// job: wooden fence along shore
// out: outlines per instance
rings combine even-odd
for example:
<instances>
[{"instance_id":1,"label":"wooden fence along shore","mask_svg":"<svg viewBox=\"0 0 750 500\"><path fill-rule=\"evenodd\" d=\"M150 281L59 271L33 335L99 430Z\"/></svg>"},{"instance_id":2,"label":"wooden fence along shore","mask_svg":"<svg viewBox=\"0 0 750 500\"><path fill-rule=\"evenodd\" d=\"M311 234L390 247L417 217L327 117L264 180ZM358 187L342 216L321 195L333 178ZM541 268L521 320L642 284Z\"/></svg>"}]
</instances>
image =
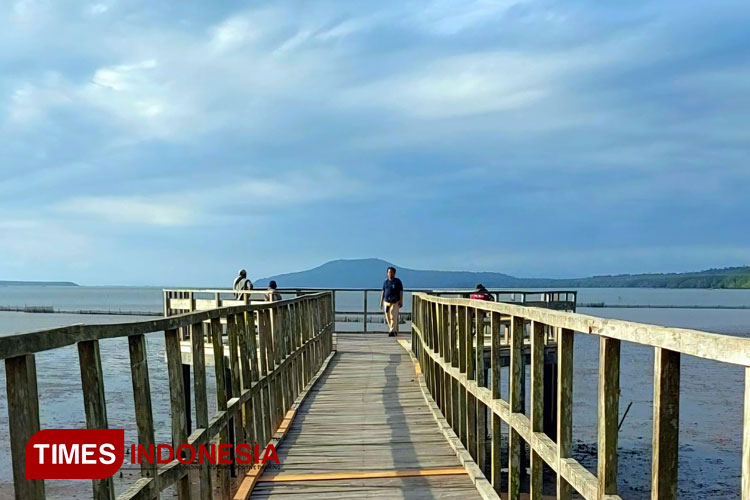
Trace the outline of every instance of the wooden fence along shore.
<instances>
[{"instance_id":1,"label":"wooden fence along shore","mask_svg":"<svg viewBox=\"0 0 750 500\"><path fill-rule=\"evenodd\" d=\"M445 417L477 463L485 464L485 425L491 430L491 470L484 472L499 492L501 468L500 431L501 421L509 426L508 475L509 499L519 499L522 442L527 443L531 451L530 498L541 498L543 462L557 474L556 496L561 500L570 499L573 489L586 499L617 499L617 451L620 375L620 344L624 341L653 347L655 352L652 457L652 499L675 499L677 494L677 471L679 420L680 354L745 366L744 404L741 495L743 500L750 500L750 339L740 338L691 330L668 328L510 304L443 298L419 293L413 299L412 348L424 371L427 386ZM597 475L592 474L571 457L573 373L573 347L576 333L599 336L600 340L598 398L598 450ZM557 426L554 440L543 432L544 395L543 358L545 343L557 341ZM524 387L522 350L527 336L531 346L531 415L524 415L522 393ZM510 345L510 393L507 401L500 398L500 368L498 351L504 340ZM476 346L482 345L488 336L491 344L490 381L485 379L484 357ZM487 408L492 422L484 422Z\"/></svg>"},{"instance_id":2,"label":"wooden fence along shore","mask_svg":"<svg viewBox=\"0 0 750 500\"><path fill-rule=\"evenodd\" d=\"M269 444L295 401L330 355L332 349L333 313L331 292L322 292L277 302L217 308L149 321L108 325L78 325L0 338L0 359L5 359L10 436L15 494L17 500L41 500L45 498L44 480L24 478L24 449L27 442L40 428L35 353L74 345L78 347L87 428L108 428L99 340L119 338L128 340L135 411L139 443L147 447L155 443L148 361L146 355L146 335L164 335L167 360L171 407L171 435L174 443L188 443L195 446L212 442L229 443L230 434L239 442ZM169 486L174 486L180 500L213 498L212 474L207 464L198 471L199 492L192 492L187 467L175 460L155 471L151 465L142 463L142 477L130 489L118 496L118 500L153 499ZM179 339L189 338L193 356L196 429L188 435L185 392ZM228 350L229 367L222 356L215 357L216 387L219 412L209 418L204 355L207 343L216 351ZM240 485L231 480L229 468L217 470L219 498L231 499ZM110 500L114 498L113 478L93 480L93 499ZM227 387L231 387L232 398L227 396Z\"/></svg>"}]
</instances>

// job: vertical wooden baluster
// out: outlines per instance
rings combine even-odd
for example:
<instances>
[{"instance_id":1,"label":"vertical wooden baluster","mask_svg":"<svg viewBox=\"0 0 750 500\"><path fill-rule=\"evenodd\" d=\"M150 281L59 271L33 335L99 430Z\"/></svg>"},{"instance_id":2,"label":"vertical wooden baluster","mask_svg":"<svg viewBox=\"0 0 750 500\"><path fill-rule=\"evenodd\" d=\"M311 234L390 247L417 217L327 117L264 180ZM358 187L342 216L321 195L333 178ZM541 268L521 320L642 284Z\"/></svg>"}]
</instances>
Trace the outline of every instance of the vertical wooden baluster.
<instances>
[{"instance_id":1,"label":"vertical wooden baluster","mask_svg":"<svg viewBox=\"0 0 750 500\"><path fill-rule=\"evenodd\" d=\"M260 381L260 363L258 351L259 339L258 333L260 330L260 314L249 310L246 316L246 321L248 333L248 347L250 358L251 379L252 383L256 385L252 399L253 403L254 431L255 442L264 448L270 439L265 432L265 428L263 414L263 387Z\"/></svg>"},{"instance_id":2,"label":"vertical wooden baluster","mask_svg":"<svg viewBox=\"0 0 750 500\"><path fill-rule=\"evenodd\" d=\"M597 473L599 498L612 494L617 494L617 452L619 404L620 340L600 336L599 382L598 395L598 460Z\"/></svg>"},{"instance_id":3,"label":"vertical wooden baluster","mask_svg":"<svg viewBox=\"0 0 750 500\"><path fill-rule=\"evenodd\" d=\"M491 312L491 356L490 360L491 370L491 394L493 399L501 399L500 386L501 360L500 354L501 342L500 328L501 322L500 312ZM500 493L501 481L501 419L493 410L492 415L492 425L491 458L492 464L491 477L492 485L496 492Z\"/></svg>"},{"instance_id":4,"label":"vertical wooden baluster","mask_svg":"<svg viewBox=\"0 0 750 500\"><path fill-rule=\"evenodd\" d=\"M432 306L433 318L433 344L432 349L438 357L434 359L433 368L433 374L435 382L435 392L433 395L436 402L441 411L444 411L444 403L442 395L443 385L443 380L442 369L438 361L439 357L442 353L442 348L440 334L440 321L441 317L439 304L433 302Z\"/></svg>"},{"instance_id":5,"label":"vertical wooden baluster","mask_svg":"<svg viewBox=\"0 0 750 500\"><path fill-rule=\"evenodd\" d=\"M204 324L200 322L195 324L191 325L191 344L193 364L193 373L194 381L196 428L201 429L208 429L208 412L205 363L205 339ZM200 497L201 500L211 500L212 496L212 478L207 462L204 462L199 471Z\"/></svg>"},{"instance_id":6,"label":"vertical wooden baluster","mask_svg":"<svg viewBox=\"0 0 750 500\"><path fill-rule=\"evenodd\" d=\"M180 339L178 330L174 329L165 331L165 347L167 362L170 393L172 443L174 451L182 444L187 443L188 436L187 427L187 419L185 405L185 392L182 368L182 360L180 346ZM179 500L191 500L191 490L190 481L186 470L184 475L177 483L176 488Z\"/></svg>"},{"instance_id":7,"label":"vertical wooden baluster","mask_svg":"<svg viewBox=\"0 0 750 500\"><path fill-rule=\"evenodd\" d=\"M432 327L432 307L430 302L425 302L425 319L424 342L426 349L431 349L432 341L431 343ZM434 386L432 376L432 365L430 361L430 357L426 355L425 358L424 374L427 387L431 394L434 393Z\"/></svg>"},{"instance_id":8,"label":"vertical wooden baluster","mask_svg":"<svg viewBox=\"0 0 750 500\"><path fill-rule=\"evenodd\" d=\"M231 399L241 397L241 379L239 353L239 342L240 332L238 322L238 315L227 315L227 331L229 347L230 381L228 381L231 388ZM240 411L233 416L229 423L230 427L229 439L235 446L244 441L243 413L240 407ZM236 460L236 454L233 448L230 456L232 460ZM232 474L237 475L233 464L232 469Z\"/></svg>"},{"instance_id":9,"label":"vertical wooden baluster","mask_svg":"<svg viewBox=\"0 0 750 500\"><path fill-rule=\"evenodd\" d=\"M543 433L544 419L544 357L545 325L532 320L531 327L531 416L530 422L532 433ZM542 492L543 460L537 453L531 450L531 467L530 490L531 500L541 500Z\"/></svg>"},{"instance_id":10,"label":"vertical wooden baluster","mask_svg":"<svg viewBox=\"0 0 750 500\"><path fill-rule=\"evenodd\" d=\"M262 411L264 434L265 442L269 442L273 434L271 418L272 399L270 395L271 389L267 375L269 370L267 354L270 334L270 326L268 320L268 311L264 309L258 311L258 326L259 330L258 335L259 346L260 374L260 379L263 409Z\"/></svg>"},{"instance_id":11,"label":"vertical wooden baluster","mask_svg":"<svg viewBox=\"0 0 750 500\"><path fill-rule=\"evenodd\" d=\"M241 377L241 383L243 391L251 389L252 383L252 378L250 366L250 356L248 344L248 329L245 318L246 313L242 312L236 316L236 320L239 337L239 349L240 353L239 357ZM242 442L250 444L256 443L254 432L253 408L252 397L245 402L242 411L243 416L242 420L244 433L244 438ZM239 435L237 438L240 441Z\"/></svg>"},{"instance_id":12,"label":"vertical wooden baluster","mask_svg":"<svg viewBox=\"0 0 750 500\"><path fill-rule=\"evenodd\" d=\"M78 342L79 361L86 418L87 429L107 429L108 425L103 375L99 345L97 340ZM94 500L114 500L114 487L112 477L92 480Z\"/></svg>"},{"instance_id":13,"label":"vertical wooden baluster","mask_svg":"<svg viewBox=\"0 0 750 500\"><path fill-rule=\"evenodd\" d=\"M471 338L470 334L467 335L466 306L458 306L457 311L459 330L459 367L460 373L466 374L467 366L466 362L467 356L466 354L467 338ZM459 414L460 418L459 427L459 436L461 441L466 448L467 444L467 392L466 387L459 383Z\"/></svg>"},{"instance_id":14,"label":"vertical wooden baluster","mask_svg":"<svg viewBox=\"0 0 750 500\"><path fill-rule=\"evenodd\" d=\"M449 312L451 324L451 358L450 362L452 367L459 368L459 350L458 346L459 338L459 326L456 306L450 306ZM452 384L451 388L453 401L452 400L453 413L452 426L455 433L459 436L459 428L461 419L460 412L460 384L457 379L452 378Z\"/></svg>"},{"instance_id":15,"label":"vertical wooden baluster","mask_svg":"<svg viewBox=\"0 0 750 500\"><path fill-rule=\"evenodd\" d=\"M476 346L475 351L476 357L475 376L476 382L478 387L485 387L485 380L486 376L484 356L485 321L486 313L480 308L475 309L476 327ZM479 398L476 398L476 411L477 443L477 453L476 462L484 472L486 468L485 465L486 451L485 447L486 431L486 407Z\"/></svg>"},{"instance_id":16,"label":"vertical wooden baluster","mask_svg":"<svg viewBox=\"0 0 750 500\"><path fill-rule=\"evenodd\" d=\"M677 496L678 462L679 426L680 368L680 353L656 347L655 352L653 414L652 455L652 500L674 500Z\"/></svg>"},{"instance_id":17,"label":"vertical wooden baluster","mask_svg":"<svg viewBox=\"0 0 750 500\"><path fill-rule=\"evenodd\" d=\"M13 479L16 500L45 500L45 490L44 479L25 479L25 447L31 437L40 430L37 381L35 358L33 354L29 354L11 358L5 360L7 398L8 410Z\"/></svg>"},{"instance_id":18,"label":"vertical wooden baluster","mask_svg":"<svg viewBox=\"0 0 750 500\"><path fill-rule=\"evenodd\" d=\"M217 400L218 411L226 411L227 407L226 378L223 343L222 338L222 326L220 318L213 318L211 321L211 334L214 358ZM230 471L226 468L221 468L217 472L219 482L221 498L229 498L230 494ZM220 444L229 444L229 435L227 426L223 426L220 432Z\"/></svg>"},{"instance_id":19,"label":"vertical wooden baluster","mask_svg":"<svg viewBox=\"0 0 750 500\"><path fill-rule=\"evenodd\" d=\"M571 486L562 476L559 472L561 468L561 462L571 456L572 436L573 373L574 351L574 331L567 329L560 329L557 348L558 362L557 429L558 469L556 491L558 500L571 500Z\"/></svg>"},{"instance_id":20,"label":"vertical wooden baluster","mask_svg":"<svg viewBox=\"0 0 750 500\"><path fill-rule=\"evenodd\" d=\"M301 343L298 324L299 324L297 303L290 305L290 332L294 353L294 359L292 367L294 374L294 400L298 396L302 389L301 382L301 359L299 356L299 351L301 348Z\"/></svg>"},{"instance_id":21,"label":"vertical wooden baluster","mask_svg":"<svg viewBox=\"0 0 750 500\"><path fill-rule=\"evenodd\" d=\"M134 400L136 423L138 431L138 442L147 449L155 445L153 418L147 358L147 344L144 334L128 336L131 367L131 372ZM159 489L156 464L149 464L144 460L141 465L141 473L143 477L153 477L156 485L154 498L159 498Z\"/></svg>"},{"instance_id":22,"label":"vertical wooden baluster","mask_svg":"<svg viewBox=\"0 0 750 500\"><path fill-rule=\"evenodd\" d=\"M745 367L745 374L744 408L743 429L742 465L741 491L741 500L750 500L750 367Z\"/></svg>"},{"instance_id":23,"label":"vertical wooden baluster","mask_svg":"<svg viewBox=\"0 0 750 500\"><path fill-rule=\"evenodd\" d=\"M280 344L280 351L277 355L280 367L288 354L288 306L278 306L277 310L280 316L280 334L279 338ZM281 371L282 397L281 413L282 421L286 412L286 408L292 404L289 403L290 393L289 389L290 383L290 376L288 366L284 364L284 368Z\"/></svg>"},{"instance_id":24,"label":"vertical wooden baluster","mask_svg":"<svg viewBox=\"0 0 750 500\"><path fill-rule=\"evenodd\" d=\"M443 305L441 309L441 314L443 329L442 333L444 346L443 354L442 358L445 366L450 366L453 348L451 344L451 340L450 309L450 305ZM453 378L448 370L445 370L444 387L444 394L445 408L444 415L448 424L452 426L453 422Z\"/></svg>"},{"instance_id":25,"label":"vertical wooden baluster","mask_svg":"<svg viewBox=\"0 0 750 500\"><path fill-rule=\"evenodd\" d=\"M270 309L270 313L273 321L273 349L272 356L274 360L275 369L280 367L282 344L282 322L283 320L281 316L280 307L277 306ZM274 429L278 428L283 418L283 388L282 371L278 369L274 378L275 390L275 424Z\"/></svg>"},{"instance_id":26,"label":"vertical wooden baluster","mask_svg":"<svg viewBox=\"0 0 750 500\"><path fill-rule=\"evenodd\" d=\"M511 413L522 413L523 409L522 391L523 379L523 342L524 318L512 316L509 332L510 340L510 385L509 404ZM520 468L521 450L521 437L514 429L510 427L509 437L508 468L509 472L508 487L508 500L518 500L520 496L520 484L521 472Z\"/></svg>"},{"instance_id":27,"label":"vertical wooden baluster","mask_svg":"<svg viewBox=\"0 0 750 500\"><path fill-rule=\"evenodd\" d=\"M474 343L476 340L476 332L473 332L475 324L474 317L475 309L471 307L465 308L467 331L466 342L466 369L467 381L475 380L475 354ZM477 461L476 405L476 399L472 393L467 390L467 440L468 444L467 448L474 461Z\"/></svg>"},{"instance_id":28,"label":"vertical wooden baluster","mask_svg":"<svg viewBox=\"0 0 750 500\"><path fill-rule=\"evenodd\" d=\"M304 356L305 344L303 332L303 311L300 303L295 303L295 335L298 340L300 347L300 351L297 357L297 367L298 391L301 392L304 388L306 384L304 378Z\"/></svg>"}]
</instances>

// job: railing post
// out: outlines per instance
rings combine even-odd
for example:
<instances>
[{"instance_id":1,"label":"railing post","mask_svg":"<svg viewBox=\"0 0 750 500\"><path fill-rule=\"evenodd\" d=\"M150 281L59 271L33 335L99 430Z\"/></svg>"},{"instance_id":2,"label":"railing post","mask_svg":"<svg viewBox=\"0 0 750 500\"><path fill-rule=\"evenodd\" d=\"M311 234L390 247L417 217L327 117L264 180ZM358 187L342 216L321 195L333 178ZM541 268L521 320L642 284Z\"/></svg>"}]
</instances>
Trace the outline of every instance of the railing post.
<instances>
[{"instance_id":1,"label":"railing post","mask_svg":"<svg viewBox=\"0 0 750 500\"><path fill-rule=\"evenodd\" d=\"M451 344L451 341L449 305L441 305L441 318L443 346L442 358L445 366L450 366L453 348ZM445 409L443 413L449 425L452 425L453 419L453 378L448 370L444 370L444 401Z\"/></svg>"},{"instance_id":2,"label":"railing post","mask_svg":"<svg viewBox=\"0 0 750 500\"><path fill-rule=\"evenodd\" d=\"M532 320L531 327L531 416L530 421L532 434L543 432L544 416L544 355L545 325ZM542 495L542 483L543 461L539 454L531 450L531 466L530 489L532 499L540 499Z\"/></svg>"},{"instance_id":3,"label":"railing post","mask_svg":"<svg viewBox=\"0 0 750 500\"><path fill-rule=\"evenodd\" d=\"M363 329L364 333L367 333L367 309L368 305L367 294L367 290L363 290Z\"/></svg>"},{"instance_id":4,"label":"railing post","mask_svg":"<svg viewBox=\"0 0 750 500\"><path fill-rule=\"evenodd\" d=\"M485 313L482 309L476 308L475 313L476 344L475 351L475 378L477 387L484 387L486 378L484 358L485 320ZM476 398L476 425L477 431L476 444L477 448L476 455L476 462L483 472L485 469L485 462L486 448L485 444L486 432L486 407L479 398Z\"/></svg>"},{"instance_id":5,"label":"railing post","mask_svg":"<svg viewBox=\"0 0 750 500\"><path fill-rule=\"evenodd\" d=\"M501 340L500 331L501 317L499 312L491 312L491 355L490 362L491 366L490 375L490 383L492 400L501 399L500 384L501 362L500 356ZM492 414L491 469L491 482L496 492L500 493L501 483L501 419L493 410Z\"/></svg>"},{"instance_id":6,"label":"railing post","mask_svg":"<svg viewBox=\"0 0 750 500\"><path fill-rule=\"evenodd\" d=\"M750 367L745 367L745 374L744 407L743 430L742 465L741 495L742 500L750 500Z\"/></svg>"},{"instance_id":7,"label":"railing post","mask_svg":"<svg viewBox=\"0 0 750 500\"><path fill-rule=\"evenodd\" d=\"M16 500L45 500L44 479L25 479L25 447L30 438L40 429L36 367L34 354L5 359L6 380L13 479Z\"/></svg>"},{"instance_id":8,"label":"railing post","mask_svg":"<svg viewBox=\"0 0 750 500\"><path fill-rule=\"evenodd\" d=\"M466 306L457 306L457 312L459 331L459 341L458 354L459 372L465 374L467 369L466 358L466 342L467 335L470 339L470 334L467 334ZM459 384L459 437L464 446L467 446L467 389L463 384Z\"/></svg>"},{"instance_id":9,"label":"railing post","mask_svg":"<svg viewBox=\"0 0 750 500\"><path fill-rule=\"evenodd\" d=\"M559 332L557 352L558 356L557 417L557 427L556 431L558 454L557 495L558 500L571 500L571 486L562 476L559 472L563 460L571 457L572 435L572 405L573 383L574 339L574 331L562 328Z\"/></svg>"},{"instance_id":10,"label":"railing post","mask_svg":"<svg viewBox=\"0 0 750 500\"><path fill-rule=\"evenodd\" d=\"M138 442L148 450L151 445L155 446L153 417L147 357L147 346L144 334L128 336L131 367L131 373L135 410L136 422L138 430ZM149 464L144 460L141 465L141 473L143 477L149 477L153 474L155 483L158 481L156 464ZM157 483L156 492L153 498L158 498L159 487Z\"/></svg>"},{"instance_id":11,"label":"railing post","mask_svg":"<svg viewBox=\"0 0 750 500\"><path fill-rule=\"evenodd\" d=\"M104 429L108 428L105 394L99 344L98 340L82 341L77 344L78 348L82 387L86 418L87 429ZM92 480L93 490L93 499L98 500L114 500L114 487L112 477Z\"/></svg>"},{"instance_id":12,"label":"railing post","mask_svg":"<svg viewBox=\"0 0 750 500\"><path fill-rule=\"evenodd\" d=\"M523 408L522 391L523 362L523 337L524 321L522 317L512 316L510 330L510 385L509 404L511 413L522 413ZM508 471L509 475L508 484L508 500L518 500L520 496L520 487L521 471L520 467L521 451L521 437L511 426L509 433Z\"/></svg>"},{"instance_id":13,"label":"railing post","mask_svg":"<svg viewBox=\"0 0 750 500\"><path fill-rule=\"evenodd\" d=\"M217 407L219 411L226 411L227 407L227 386L222 337L222 326L220 318L213 318L210 323L213 351L216 383ZM230 482L229 469L223 468L218 471L218 476L221 498L229 498L231 489ZM220 431L220 444L229 444L229 435L227 426L223 426Z\"/></svg>"},{"instance_id":14,"label":"railing post","mask_svg":"<svg viewBox=\"0 0 750 500\"><path fill-rule=\"evenodd\" d=\"M175 450L181 445L187 443L188 434L185 401L185 392L182 368L179 334L177 330L167 330L165 334L165 346L168 368L168 379L170 394L172 445ZM184 476L177 483L177 492L179 500L191 500L190 480L186 470Z\"/></svg>"},{"instance_id":15,"label":"railing post","mask_svg":"<svg viewBox=\"0 0 750 500\"><path fill-rule=\"evenodd\" d=\"M205 338L204 325L201 321L190 326L191 348L193 363L193 371L195 403L195 416L196 428L201 429L208 429L208 411L205 360ZM199 471L200 497L201 500L211 500L212 496L212 476L209 470L207 461L203 463Z\"/></svg>"},{"instance_id":16,"label":"railing post","mask_svg":"<svg viewBox=\"0 0 750 500\"><path fill-rule=\"evenodd\" d=\"M680 353L660 348L655 348L652 450L652 500L674 500L677 496L679 427Z\"/></svg>"},{"instance_id":17,"label":"railing post","mask_svg":"<svg viewBox=\"0 0 750 500\"><path fill-rule=\"evenodd\" d=\"M475 380L475 354L474 343L478 333L472 331L476 325L474 319L475 309L471 307L465 308L467 331L466 342L466 370L467 380ZM476 416L477 406L476 399L472 393L467 390L467 449L476 462L477 458L477 445Z\"/></svg>"},{"instance_id":18,"label":"railing post","mask_svg":"<svg viewBox=\"0 0 750 500\"><path fill-rule=\"evenodd\" d=\"M600 336L599 382L598 395L598 464L597 468L598 490L598 496L601 500L606 495L613 495L617 493L617 453L619 402L620 344L620 340Z\"/></svg>"}]
</instances>

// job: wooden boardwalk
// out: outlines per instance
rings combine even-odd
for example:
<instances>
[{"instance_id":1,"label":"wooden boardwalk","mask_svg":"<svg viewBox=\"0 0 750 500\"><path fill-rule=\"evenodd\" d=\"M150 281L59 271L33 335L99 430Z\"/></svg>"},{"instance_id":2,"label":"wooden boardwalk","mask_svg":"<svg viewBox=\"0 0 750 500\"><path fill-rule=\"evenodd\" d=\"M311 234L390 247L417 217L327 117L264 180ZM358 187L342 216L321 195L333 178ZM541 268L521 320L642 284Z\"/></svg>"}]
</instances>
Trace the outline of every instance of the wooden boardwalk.
<instances>
[{"instance_id":1,"label":"wooden boardwalk","mask_svg":"<svg viewBox=\"0 0 750 500\"><path fill-rule=\"evenodd\" d=\"M321 498L344 499L359 498L420 499L468 499L481 497L439 428L421 392L409 354L392 338L382 335L338 334L338 351L327 370L305 400L278 451L281 465L266 472L253 490L252 498Z\"/></svg>"}]
</instances>

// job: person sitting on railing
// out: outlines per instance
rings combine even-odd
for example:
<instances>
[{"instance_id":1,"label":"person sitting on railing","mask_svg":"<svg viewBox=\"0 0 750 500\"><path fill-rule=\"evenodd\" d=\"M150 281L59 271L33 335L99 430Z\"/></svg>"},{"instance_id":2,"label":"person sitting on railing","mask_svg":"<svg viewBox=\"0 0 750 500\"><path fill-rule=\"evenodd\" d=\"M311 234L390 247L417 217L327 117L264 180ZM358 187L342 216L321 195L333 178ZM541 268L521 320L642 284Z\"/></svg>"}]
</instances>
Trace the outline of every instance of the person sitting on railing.
<instances>
[{"instance_id":1,"label":"person sitting on railing","mask_svg":"<svg viewBox=\"0 0 750 500\"><path fill-rule=\"evenodd\" d=\"M265 300L270 302L282 300L282 296L277 290L277 283L273 280L269 281L268 289L265 295Z\"/></svg>"},{"instance_id":2,"label":"person sitting on railing","mask_svg":"<svg viewBox=\"0 0 750 500\"><path fill-rule=\"evenodd\" d=\"M253 286L252 282L247 278L247 274L245 269L241 269L238 274L234 281L233 288L235 290L252 290ZM237 293L235 298L238 300L242 300L245 294L241 293Z\"/></svg>"},{"instance_id":3,"label":"person sitting on railing","mask_svg":"<svg viewBox=\"0 0 750 500\"><path fill-rule=\"evenodd\" d=\"M494 298L488 290L481 283L476 285L476 290L470 294L470 299L489 301L494 301Z\"/></svg>"}]
</instances>

